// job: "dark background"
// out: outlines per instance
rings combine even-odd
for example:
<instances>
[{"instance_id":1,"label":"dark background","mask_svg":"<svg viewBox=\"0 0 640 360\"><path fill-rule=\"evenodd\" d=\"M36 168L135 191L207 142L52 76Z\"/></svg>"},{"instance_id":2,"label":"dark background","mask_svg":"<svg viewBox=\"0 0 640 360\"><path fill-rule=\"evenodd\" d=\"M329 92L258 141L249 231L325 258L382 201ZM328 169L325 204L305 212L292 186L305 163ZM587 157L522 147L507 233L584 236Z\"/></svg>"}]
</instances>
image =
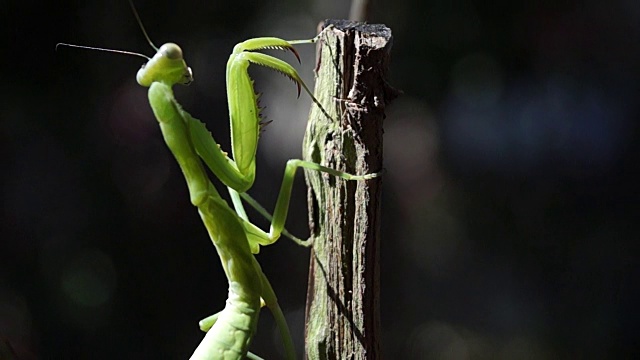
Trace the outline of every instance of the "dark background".
<instances>
[{"instance_id":1,"label":"dark background","mask_svg":"<svg viewBox=\"0 0 640 360\"><path fill-rule=\"evenodd\" d=\"M632 358L638 339L638 213L638 128L640 64L640 3L634 0L506 2L508 1L373 1L372 20L392 27L394 38L390 83L405 92L390 108L385 126L385 168L381 259L383 348L387 358L480 359L517 359ZM202 338L196 321L223 307L227 286L218 260L194 209L190 205L182 176L163 143L144 91L134 80L143 59L67 48L53 49L58 41L151 53L125 1L7 2L2 6L3 41L1 62L2 236L0 244L0 336L23 358L187 358ZM135 3L152 38L158 43L169 40L181 44L197 81L177 91L178 100L195 116L204 120L225 149L229 143L224 75L225 63L234 44L250 37L273 35L291 39L312 37L319 19L347 17L348 3L340 1L187 1L155 2L140 0ZM296 99L293 84L262 69L252 69L258 91L264 92L267 119L274 120L262 137L258 155L258 176L252 194L272 209L286 159L299 157L309 98ZM263 250L258 259L277 292L301 351L309 251L284 240ZM279 358L280 342L268 311L264 311L252 349L267 358ZM295 234L307 234L305 188L300 177L288 226ZM312 83L314 48L305 46L300 72Z\"/></svg>"}]
</instances>

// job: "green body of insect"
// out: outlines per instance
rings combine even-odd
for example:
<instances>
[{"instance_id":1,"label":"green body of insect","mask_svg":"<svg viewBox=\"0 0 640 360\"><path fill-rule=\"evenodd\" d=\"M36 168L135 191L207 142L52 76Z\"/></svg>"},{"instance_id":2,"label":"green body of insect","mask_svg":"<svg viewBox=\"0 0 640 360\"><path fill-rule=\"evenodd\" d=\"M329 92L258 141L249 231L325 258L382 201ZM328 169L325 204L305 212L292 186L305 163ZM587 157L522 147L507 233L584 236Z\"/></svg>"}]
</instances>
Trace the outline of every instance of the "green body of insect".
<instances>
[{"instance_id":1,"label":"green body of insect","mask_svg":"<svg viewBox=\"0 0 640 360\"><path fill-rule=\"evenodd\" d=\"M165 141L181 168L188 186L192 204L196 206L220 257L226 275L229 281L229 297L225 309L217 315L217 319L191 358L196 359L240 359L245 356L252 336L255 331L262 298L266 299L276 311L279 326L284 326L289 357L294 356L284 318L269 284L249 248L249 243L242 220L219 194L209 179L193 141L194 136L203 137L204 125L184 111L174 98L172 86L177 83L185 84L191 82L192 78L191 72L184 62L180 48L174 44L164 44L158 52L138 73L138 82L144 86L149 86L149 101L160 126Z\"/></svg>"},{"instance_id":2,"label":"green body of insect","mask_svg":"<svg viewBox=\"0 0 640 360\"><path fill-rule=\"evenodd\" d=\"M287 358L295 359L295 353L287 325L272 288L253 255L259 251L259 246L274 243L283 231L295 172L300 167L321 171L349 180L373 179L377 174L356 176L300 160L288 160L269 233L263 231L248 221L239 196L252 186L255 176L255 158L260 127L259 111L256 96L247 69L250 63L266 66L284 74L309 91L293 68L282 60L255 51L269 49L293 50L292 43L314 42L314 40L290 42L276 38L258 38L248 40L236 46L227 64L227 89L231 126L233 160L223 152L202 123L184 111L174 98L172 88L173 84L186 84L192 81L192 73L184 61L179 46L170 43L163 45L155 56L138 72L137 81L144 86L149 86L149 100L167 145L180 165L188 186L192 204L196 206L221 259L224 270L229 282L229 298L223 311L201 322L201 328L208 332L191 359L240 359L245 357L251 338L255 331L261 305L267 305L273 313L284 341ZM235 211L221 197L208 178L203 163L229 188L235 207ZM249 196L242 194L251 204L255 204Z\"/></svg>"}]
</instances>

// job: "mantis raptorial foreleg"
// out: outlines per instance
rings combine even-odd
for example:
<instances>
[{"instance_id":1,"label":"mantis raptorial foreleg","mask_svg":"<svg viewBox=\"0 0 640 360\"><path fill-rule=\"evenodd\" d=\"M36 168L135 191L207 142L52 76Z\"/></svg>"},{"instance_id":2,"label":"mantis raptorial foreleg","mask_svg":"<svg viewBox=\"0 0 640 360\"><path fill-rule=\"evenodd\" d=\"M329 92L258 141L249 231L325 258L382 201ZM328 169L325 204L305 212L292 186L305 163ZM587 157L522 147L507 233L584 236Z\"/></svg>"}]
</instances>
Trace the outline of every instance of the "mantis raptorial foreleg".
<instances>
[{"instance_id":1,"label":"mantis raptorial foreleg","mask_svg":"<svg viewBox=\"0 0 640 360\"><path fill-rule=\"evenodd\" d=\"M193 79L192 73L183 58L182 51L176 44L168 43L157 49L150 41L130 0L133 11L148 41L157 52L138 72L136 77L139 84L149 88L149 101L167 146L180 166L188 187L191 202L196 208L217 251L229 283L229 296L224 310L200 322L207 332L191 359L225 359L260 358L248 352L249 344L256 329L259 312L262 306L267 306L272 312L283 339L287 359L295 359L295 351L286 321L271 285L254 256L259 250L259 245L272 244L283 234L304 245L309 243L291 236L284 228L295 174L298 168L321 171L346 180L365 180L373 178L379 174L353 175L303 160L289 160L286 165L283 179L273 216L246 193L255 181L255 162L260 126L260 119L256 96L247 69L251 63L271 68L292 79L298 86L298 95L302 86L327 117L328 116L303 82L295 69L285 62L269 55L256 52L265 49L289 50L298 56L292 44L314 43L318 39L290 41L270 37L251 39L236 45L228 61L226 74L232 146L232 158L222 151L203 123L184 111L174 96L172 88L174 84L189 84ZM243 199L271 221L270 232L265 232L250 222L242 204ZM209 179L205 165L228 187L234 209L223 199Z\"/></svg>"},{"instance_id":2,"label":"mantis raptorial foreleg","mask_svg":"<svg viewBox=\"0 0 640 360\"><path fill-rule=\"evenodd\" d=\"M292 79L298 86L298 94L302 86L326 115L320 104L311 93L294 68L285 62L269 55L256 52L265 49L289 50L298 56L291 43L299 44L316 42L320 35L313 39L305 40L288 41L277 38L258 38L248 40L236 45L227 63L227 92L229 105L233 160L222 150L202 123L194 119L189 127L196 151L214 174L228 187L236 211L245 222L251 248L253 253L259 253L259 245L268 245L274 243L283 232L288 211L292 188L296 170L301 167L311 170L324 172L348 180L367 180L378 176L380 174L353 175L314 163L295 159L287 162L280 191L272 218L269 232L263 231L250 222L239 198L238 193L246 192L252 185L255 178L255 157L259 132L260 119L256 96L247 69L252 63L273 69ZM287 235L302 246L309 243Z\"/></svg>"}]
</instances>

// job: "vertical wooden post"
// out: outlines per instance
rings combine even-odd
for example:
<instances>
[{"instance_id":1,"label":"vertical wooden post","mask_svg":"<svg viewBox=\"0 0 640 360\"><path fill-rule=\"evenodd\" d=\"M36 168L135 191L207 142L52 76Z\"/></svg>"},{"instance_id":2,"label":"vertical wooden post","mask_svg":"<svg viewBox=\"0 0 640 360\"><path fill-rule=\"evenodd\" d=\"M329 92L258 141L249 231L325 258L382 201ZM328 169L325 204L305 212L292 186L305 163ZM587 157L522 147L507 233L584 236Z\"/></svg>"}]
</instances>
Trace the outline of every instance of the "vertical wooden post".
<instances>
[{"instance_id":1,"label":"vertical wooden post","mask_svg":"<svg viewBox=\"0 0 640 360\"><path fill-rule=\"evenodd\" d=\"M379 308L379 245L381 178L364 181L346 181L314 171L306 171L311 233L314 243L311 259L306 311L305 348L308 359L380 359ZM320 40L316 79L315 95L327 113L316 106L312 108L303 147L303 159L354 174L382 172L382 129L385 107L398 93L385 82L392 40L391 30L382 25L374 25L345 21L327 20L324 25L327 29Z\"/></svg>"}]
</instances>

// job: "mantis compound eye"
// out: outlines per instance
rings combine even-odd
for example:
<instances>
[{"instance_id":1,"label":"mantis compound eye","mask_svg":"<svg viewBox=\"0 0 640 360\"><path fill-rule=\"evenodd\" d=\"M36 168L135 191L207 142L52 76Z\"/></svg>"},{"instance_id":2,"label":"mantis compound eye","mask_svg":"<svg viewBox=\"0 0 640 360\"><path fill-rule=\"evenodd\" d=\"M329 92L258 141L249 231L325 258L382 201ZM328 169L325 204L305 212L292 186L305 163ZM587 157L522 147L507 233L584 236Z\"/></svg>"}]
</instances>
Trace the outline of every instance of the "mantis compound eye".
<instances>
[{"instance_id":1,"label":"mantis compound eye","mask_svg":"<svg viewBox=\"0 0 640 360\"><path fill-rule=\"evenodd\" d=\"M190 67L187 67L187 71L184 75L184 79L182 83L184 85L189 85L193 80L193 75L192 71Z\"/></svg>"},{"instance_id":2,"label":"mantis compound eye","mask_svg":"<svg viewBox=\"0 0 640 360\"><path fill-rule=\"evenodd\" d=\"M171 60L175 60L182 59L182 56L183 57L181 48L176 44L174 43L166 43L160 47L159 52L166 57Z\"/></svg>"}]
</instances>

